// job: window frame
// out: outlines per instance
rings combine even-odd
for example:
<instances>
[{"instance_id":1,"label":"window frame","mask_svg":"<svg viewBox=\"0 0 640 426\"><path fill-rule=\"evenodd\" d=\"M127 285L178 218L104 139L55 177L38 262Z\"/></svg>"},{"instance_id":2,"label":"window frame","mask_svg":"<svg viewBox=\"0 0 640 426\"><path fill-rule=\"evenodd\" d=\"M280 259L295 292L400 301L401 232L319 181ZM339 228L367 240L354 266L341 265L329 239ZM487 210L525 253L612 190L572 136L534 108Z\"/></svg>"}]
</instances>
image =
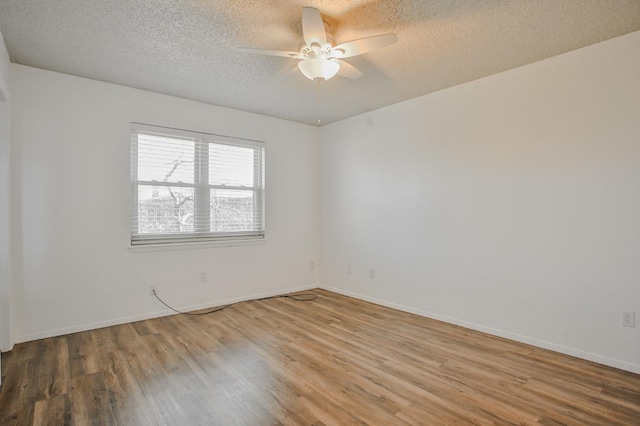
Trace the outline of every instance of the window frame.
<instances>
[{"instance_id":1,"label":"window frame","mask_svg":"<svg viewBox=\"0 0 640 426\"><path fill-rule=\"evenodd\" d=\"M266 239L265 196L265 143L261 141L189 130L132 122L130 144L130 186L131 190L130 243L131 247L193 243L234 242L262 240ZM193 189L194 232L159 233L142 233L139 229L139 219L138 190L140 186L157 187L184 187ZM194 183L147 181L138 180L138 134L190 140L194 140ZM217 189L247 191L253 192L254 229L247 231L211 231L211 210L210 199L211 191ZM253 186L222 185L209 183L210 168L209 159L209 151L212 144L240 147L253 149L254 161Z\"/></svg>"}]
</instances>

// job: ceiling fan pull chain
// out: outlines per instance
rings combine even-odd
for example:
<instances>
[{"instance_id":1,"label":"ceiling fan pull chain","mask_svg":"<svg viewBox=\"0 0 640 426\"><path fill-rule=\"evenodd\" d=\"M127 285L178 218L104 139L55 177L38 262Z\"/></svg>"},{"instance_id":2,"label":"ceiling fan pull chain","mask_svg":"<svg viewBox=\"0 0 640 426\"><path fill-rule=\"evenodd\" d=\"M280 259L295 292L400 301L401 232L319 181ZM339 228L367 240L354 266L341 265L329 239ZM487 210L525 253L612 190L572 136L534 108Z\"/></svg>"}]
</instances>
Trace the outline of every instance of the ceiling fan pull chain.
<instances>
[{"instance_id":1,"label":"ceiling fan pull chain","mask_svg":"<svg viewBox=\"0 0 640 426\"><path fill-rule=\"evenodd\" d=\"M318 119L317 120L317 126L320 126L321 121L320 118L320 86L322 81L320 80L316 80L317 85L316 86L316 110Z\"/></svg>"}]
</instances>

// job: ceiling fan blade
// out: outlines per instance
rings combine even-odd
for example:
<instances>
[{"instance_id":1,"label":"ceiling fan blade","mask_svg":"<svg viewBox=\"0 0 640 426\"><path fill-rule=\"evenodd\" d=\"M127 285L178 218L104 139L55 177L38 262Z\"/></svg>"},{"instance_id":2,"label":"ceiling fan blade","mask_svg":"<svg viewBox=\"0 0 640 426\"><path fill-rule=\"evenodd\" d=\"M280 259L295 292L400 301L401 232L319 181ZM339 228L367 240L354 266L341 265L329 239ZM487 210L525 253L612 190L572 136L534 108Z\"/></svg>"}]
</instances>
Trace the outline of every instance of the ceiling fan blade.
<instances>
[{"instance_id":1,"label":"ceiling fan blade","mask_svg":"<svg viewBox=\"0 0 640 426\"><path fill-rule=\"evenodd\" d=\"M324 24L322 18L318 9L304 6L302 16L302 25L304 41L309 46L314 43L324 46L327 42Z\"/></svg>"},{"instance_id":2,"label":"ceiling fan blade","mask_svg":"<svg viewBox=\"0 0 640 426\"><path fill-rule=\"evenodd\" d=\"M338 75L351 79L356 79L360 78L363 74L362 72L352 65L344 61L340 60L335 60L340 66L338 73Z\"/></svg>"},{"instance_id":3,"label":"ceiling fan blade","mask_svg":"<svg viewBox=\"0 0 640 426\"><path fill-rule=\"evenodd\" d=\"M346 58L366 53L373 50L378 49L397 42L397 35L392 33L386 34L367 37L343 43L336 46L332 49L334 57L339 58Z\"/></svg>"},{"instance_id":4,"label":"ceiling fan blade","mask_svg":"<svg viewBox=\"0 0 640 426\"><path fill-rule=\"evenodd\" d=\"M265 55L283 57L298 59L302 59L299 53L300 52L288 51L270 50L266 49L244 48L237 48L237 50L248 53Z\"/></svg>"}]
</instances>

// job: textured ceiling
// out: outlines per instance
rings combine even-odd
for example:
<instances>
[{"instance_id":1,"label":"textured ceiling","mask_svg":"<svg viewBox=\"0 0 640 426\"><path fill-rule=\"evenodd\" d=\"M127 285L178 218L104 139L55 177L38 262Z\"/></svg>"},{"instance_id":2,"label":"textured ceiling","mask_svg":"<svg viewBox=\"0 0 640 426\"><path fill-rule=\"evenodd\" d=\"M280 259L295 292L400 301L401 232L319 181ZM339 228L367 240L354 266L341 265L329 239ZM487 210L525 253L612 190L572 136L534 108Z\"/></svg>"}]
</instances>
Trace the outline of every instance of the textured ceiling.
<instances>
[{"instance_id":1,"label":"textured ceiling","mask_svg":"<svg viewBox=\"0 0 640 426\"><path fill-rule=\"evenodd\" d=\"M543 59L640 29L640 0L259 0L0 0L0 27L12 62L93 79L152 91L310 124L324 124ZM297 51L302 41L301 16L303 5L319 9L338 43L373 35L392 32L398 35L399 43L347 60L365 74L358 81L337 77L317 86L298 72L294 59L247 54L233 48L246 47Z\"/></svg>"}]
</instances>

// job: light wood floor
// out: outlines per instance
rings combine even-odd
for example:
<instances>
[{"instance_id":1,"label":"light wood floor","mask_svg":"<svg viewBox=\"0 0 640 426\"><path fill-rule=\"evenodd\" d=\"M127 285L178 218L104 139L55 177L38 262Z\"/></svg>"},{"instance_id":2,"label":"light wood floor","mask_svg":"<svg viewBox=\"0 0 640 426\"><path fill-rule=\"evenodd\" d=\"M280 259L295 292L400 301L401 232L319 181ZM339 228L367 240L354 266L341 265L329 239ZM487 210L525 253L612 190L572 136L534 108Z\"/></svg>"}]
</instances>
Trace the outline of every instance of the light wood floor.
<instances>
[{"instance_id":1,"label":"light wood floor","mask_svg":"<svg viewBox=\"0 0 640 426\"><path fill-rule=\"evenodd\" d=\"M0 393L0 424L105 425L247 425L298 424L306 425L503 424L640 425L640 376L600 365L371 304L322 290L313 290L320 296L312 302L298 302L283 298L243 303L207 316L191 317L178 315L20 344L12 352L2 354L3 384Z\"/></svg>"}]
</instances>

